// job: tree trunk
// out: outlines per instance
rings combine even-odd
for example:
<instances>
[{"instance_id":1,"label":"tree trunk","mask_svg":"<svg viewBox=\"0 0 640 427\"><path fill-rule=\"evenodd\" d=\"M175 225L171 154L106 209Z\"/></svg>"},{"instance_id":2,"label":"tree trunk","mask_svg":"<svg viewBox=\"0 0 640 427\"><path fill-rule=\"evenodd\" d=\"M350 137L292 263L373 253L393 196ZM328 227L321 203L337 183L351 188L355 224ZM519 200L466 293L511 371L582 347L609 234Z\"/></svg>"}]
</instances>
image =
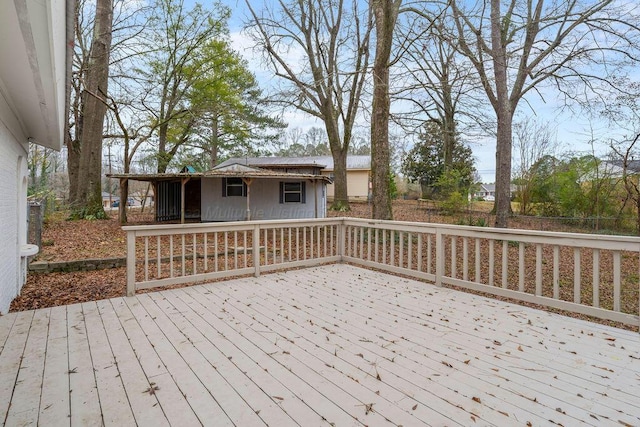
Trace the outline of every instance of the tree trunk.
<instances>
[{"instance_id":1,"label":"tree trunk","mask_svg":"<svg viewBox=\"0 0 640 427\"><path fill-rule=\"evenodd\" d=\"M158 131L158 142L159 140L158 148L157 169L157 173L166 173L168 165L166 148L167 142L168 127L168 123L165 122L159 126Z\"/></svg>"},{"instance_id":2,"label":"tree trunk","mask_svg":"<svg viewBox=\"0 0 640 427\"><path fill-rule=\"evenodd\" d=\"M107 107L106 101L109 67L110 48L112 35L112 23L113 7L112 0L98 0L96 4L96 14L84 90L82 96L82 127L80 137L81 150L79 160L77 196L74 208L80 217L91 215L98 217L104 217L104 210L102 204L102 145L103 125Z\"/></svg>"},{"instance_id":3,"label":"tree trunk","mask_svg":"<svg viewBox=\"0 0 640 427\"><path fill-rule=\"evenodd\" d=\"M343 149L339 149L335 151L332 150L332 155L334 162L334 197L331 209L338 211L347 211L350 209L347 190L347 169L346 165L347 161L347 150Z\"/></svg>"},{"instance_id":4,"label":"tree trunk","mask_svg":"<svg viewBox=\"0 0 640 427\"><path fill-rule=\"evenodd\" d=\"M127 207L129 195L129 184L128 179L120 179L120 195L119 212L119 216L120 224L125 225L127 222Z\"/></svg>"},{"instance_id":5,"label":"tree trunk","mask_svg":"<svg viewBox=\"0 0 640 427\"><path fill-rule=\"evenodd\" d=\"M72 139L68 134L67 139L67 171L69 182L69 201L72 206L77 202L78 192L78 180L80 160L80 148L79 141Z\"/></svg>"},{"instance_id":6,"label":"tree trunk","mask_svg":"<svg viewBox=\"0 0 640 427\"><path fill-rule=\"evenodd\" d=\"M510 201L511 157L512 149L512 123L513 113L508 90L507 57L504 37L506 37L502 30L502 22L500 10L500 0L491 0L491 29L492 51L497 102L495 106L497 122L496 167L495 199L496 227L504 228L508 227L508 220L512 212Z\"/></svg>"},{"instance_id":7,"label":"tree trunk","mask_svg":"<svg viewBox=\"0 0 640 427\"><path fill-rule=\"evenodd\" d=\"M210 161L210 168L213 169L217 165L218 161L218 157L219 137L218 138L219 127L218 116L214 112L211 122L211 140L209 145Z\"/></svg>"},{"instance_id":8,"label":"tree trunk","mask_svg":"<svg viewBox=\"0 0 640 427\"><path fill-rule=\"evenodd\" d=\"M401 0L372 0L371 5L374 15L376 35L376 54L373 67L373 96L371 126L371 156L372 178L372 217L375 219L392 220L392 212L389 181L390 177L390 166L389 135L388 126L390 109L389 86L389 75L391 48L393 40L393 33Z\"/></svg>"}]
</instances>

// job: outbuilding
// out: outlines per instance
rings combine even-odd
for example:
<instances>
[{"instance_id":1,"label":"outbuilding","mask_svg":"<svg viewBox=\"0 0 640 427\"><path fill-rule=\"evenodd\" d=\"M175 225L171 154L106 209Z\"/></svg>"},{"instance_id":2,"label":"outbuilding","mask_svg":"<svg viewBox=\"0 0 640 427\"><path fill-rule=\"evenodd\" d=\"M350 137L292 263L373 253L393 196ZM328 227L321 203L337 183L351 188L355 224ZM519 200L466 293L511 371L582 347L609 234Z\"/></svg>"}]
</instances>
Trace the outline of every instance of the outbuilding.
<instances>
[{"instance_id":1,"label":"outbuilding","mask_svg":"<svg viewBox=\"0 0 640 427\"><path fill-rule=\"evenodd\" d=\"M204 172L190 172L186 169L179 173L151 174L114 174L108 176L122 180L133 180L152 182L155 196L155 220L158 222L179 220L183 222L190 220L206 222L217 221L264 220L281 219L325 218L327 208L327 185L332 181L327 176L316 174L294 173L281 172L246 166L234 163Z\"/></svg>"}]
</instances>

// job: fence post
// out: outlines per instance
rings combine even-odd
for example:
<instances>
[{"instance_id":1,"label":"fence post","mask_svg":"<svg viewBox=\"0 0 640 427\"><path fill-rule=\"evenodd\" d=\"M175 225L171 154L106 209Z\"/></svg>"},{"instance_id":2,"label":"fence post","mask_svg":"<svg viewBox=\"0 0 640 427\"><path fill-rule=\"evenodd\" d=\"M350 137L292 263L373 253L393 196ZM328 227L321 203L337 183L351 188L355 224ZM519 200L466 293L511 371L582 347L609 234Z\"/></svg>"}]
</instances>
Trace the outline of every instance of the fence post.
<instances>
[{"instance_id":1,"label":"fence post","mask_svg":"<svg viewBox=\"0 0 640 427\"><path fill-rule=\"evenodd\" d=\"M260 235L260 228L259 224L255 224L253 229L252 244L253 250L252 248L253 253L254 273L255 277L260 277L260 247L259 243ZM265 247L265 256L266 254L266 245Z\"/></svg>"},{"instance_id":2,"label":"fence post","mask_svg":"<svg viewBox=\"0 0 640 427\"><path fill-rule=\"evenodd\" d=\"M436 228L436 270L435 285L441 288L442 284L442 280L444 273L444 261L445 257L444 250L444 236L440 228Z\"/></svg>"},{"instance_id":3,"label":"fence post","mask_svg":"<svg viewBox=\"0 0 640 427\"><path fill-rule=\"evenodd\" d=\"M130 297L135 295L136 288L135 287L136 259L136 241L135 231L127 231L127 289L126 294Z\"/></svg>"}]
</instances>

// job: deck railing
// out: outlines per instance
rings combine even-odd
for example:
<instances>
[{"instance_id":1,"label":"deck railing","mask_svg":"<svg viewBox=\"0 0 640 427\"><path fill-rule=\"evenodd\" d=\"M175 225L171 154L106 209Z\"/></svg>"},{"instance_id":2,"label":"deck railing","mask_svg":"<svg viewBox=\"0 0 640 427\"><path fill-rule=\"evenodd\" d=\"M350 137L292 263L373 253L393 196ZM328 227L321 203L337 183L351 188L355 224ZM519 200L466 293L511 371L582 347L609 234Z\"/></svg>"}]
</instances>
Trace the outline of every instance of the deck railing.
<instances>
[{"instance_id":1,"label":"deck railing","mask_svg":"<svg viewBox=\"0 0 640 427\"><path fill-rule=\"evenodd\" d=\"M202 224L125 227L128 237L127 292L130 296L139 289L249 274L258 276L261 272L335 262L348 262L430 281L439 286L446 284L629 324L640 326L640 238L633 237L547 232L344 218L262 221Z\"/></svg>"}]
</instances>

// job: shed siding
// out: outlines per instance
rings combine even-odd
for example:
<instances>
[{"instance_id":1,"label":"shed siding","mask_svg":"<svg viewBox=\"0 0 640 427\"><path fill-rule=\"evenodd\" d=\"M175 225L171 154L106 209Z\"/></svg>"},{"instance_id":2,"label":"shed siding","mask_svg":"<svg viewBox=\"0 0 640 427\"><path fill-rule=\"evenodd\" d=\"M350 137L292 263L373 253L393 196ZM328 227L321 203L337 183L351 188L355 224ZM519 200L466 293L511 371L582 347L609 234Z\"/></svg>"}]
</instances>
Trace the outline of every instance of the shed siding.
<instances>
[{"instance_id":1,"label":"shed siding","mask_svg":"<svg viewBox=\"0 0 640 427\"><path fill-rule=\"evenodd\" d=\"M315 194L314 190L314 183L306 180L306 203L279 204L279 182L284 181L295 182L299 180L254 179L250 187L251 220L289 219L312 218L316 217L316 210L315 203L318 203L317 213L319 218L325 217L326 206L323 200L322 189L323 185L319 182L315 184ZM222 178L202 178L202 210L201 217L202 221L240 221L246 219L247 197L222 197Z\"/></svg>"},{"instance_id":2,"label":"shed siding","mask_svg":"<svg viewBox=\"0 0 640 427\"><path fill-rule=\"evenodd\" d=\"M350 201L367 200L369 193L369 170L351 170L347 172L347 186L348 196ZM333 200L334 192L334 185L331 184L327 186L328 199ZM323 171L323 175L329 176L333 174L333 171Z\"/></svg>"}]
</instances>

